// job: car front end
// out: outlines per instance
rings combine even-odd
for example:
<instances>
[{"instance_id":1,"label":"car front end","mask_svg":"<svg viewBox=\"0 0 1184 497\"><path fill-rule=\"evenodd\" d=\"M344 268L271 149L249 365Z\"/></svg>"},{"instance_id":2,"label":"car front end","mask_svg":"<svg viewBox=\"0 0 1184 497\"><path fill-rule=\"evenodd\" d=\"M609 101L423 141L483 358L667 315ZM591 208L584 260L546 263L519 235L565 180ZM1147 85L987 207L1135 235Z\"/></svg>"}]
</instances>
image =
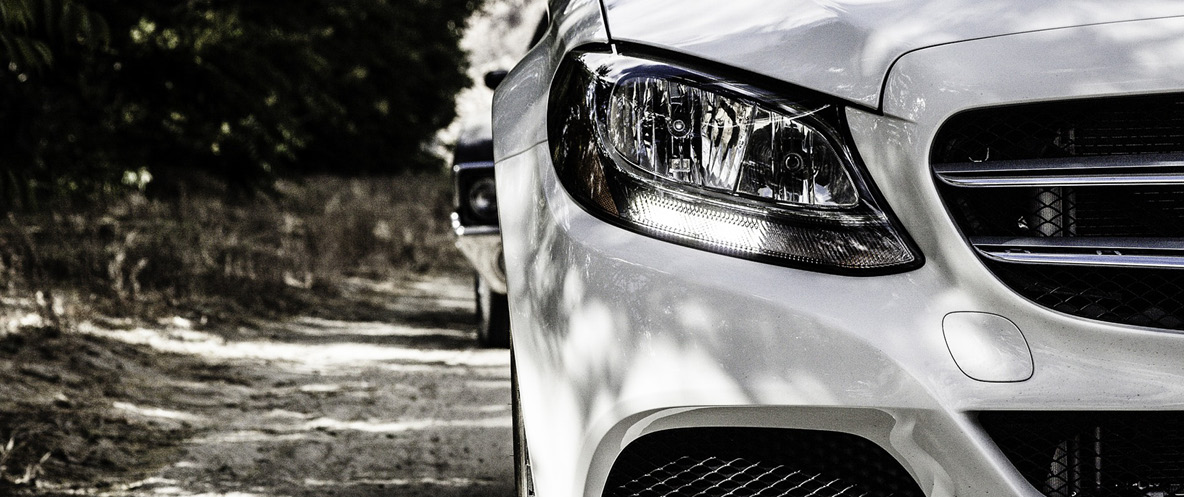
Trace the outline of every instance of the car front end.
<instances>
[{"instance_id":1,"label":"car front end","mask_svg":"<svg viewBox=\"0 0 1184 497\"><path fill-rule=\"evenodd\" d=\"M1134 1L1119 11L1103 2L755 2L575 0L552 2L549 34L502 83L495 102L495 155L511 314L524 488L542 496L694 495L1165 496L1184 492L1184 220L1184 5Z\"/></svg>"},{"instance_id":2,"label":"car front end","mask_svg":"<svg viewBox=\"0 0 1184 497\"><path fill-rule=\"evenodd\" d=\"M498 215L492 144L488 129L479 129L461 137L454 153L452 171L454 198L454 210L450 217L458 248L474 268L474 300L478 324L477 339L479 345L487 347L504 347L509 345L509 320L506 295L506 280Z\"/></svg>"}]
</instances>

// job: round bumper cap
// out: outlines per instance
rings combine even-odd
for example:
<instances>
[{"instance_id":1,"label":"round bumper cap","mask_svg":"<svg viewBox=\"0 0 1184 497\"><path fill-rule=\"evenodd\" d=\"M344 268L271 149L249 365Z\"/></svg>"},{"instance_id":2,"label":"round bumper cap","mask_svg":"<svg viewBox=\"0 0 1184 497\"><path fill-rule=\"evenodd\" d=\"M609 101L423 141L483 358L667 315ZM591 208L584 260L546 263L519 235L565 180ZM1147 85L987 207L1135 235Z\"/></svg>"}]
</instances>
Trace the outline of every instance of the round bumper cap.
<instances>
[{"instance_id":1,"label":"round bumper cap","mask_svg":"<svg viewBox=\"0 0 1184 497\"><path fill-rule=\"evenodd\" d=\"M954 362L965 375L975 380L986 382L1022 382L1032 377L1034 365L1030 349L1022 332L1012 321L999 315L977 312L955 312L946 315L943 320L943 330L946 343Z\"/></svg>"}]
</instances>

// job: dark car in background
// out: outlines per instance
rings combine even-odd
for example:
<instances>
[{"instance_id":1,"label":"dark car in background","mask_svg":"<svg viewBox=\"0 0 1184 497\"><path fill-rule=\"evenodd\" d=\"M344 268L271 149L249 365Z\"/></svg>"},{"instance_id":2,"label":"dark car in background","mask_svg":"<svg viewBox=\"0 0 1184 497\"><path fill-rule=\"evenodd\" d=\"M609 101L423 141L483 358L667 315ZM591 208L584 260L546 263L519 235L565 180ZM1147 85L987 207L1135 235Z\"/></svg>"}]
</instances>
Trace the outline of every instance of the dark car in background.
<instances>
[{"instance_id":1,"label":"dark car in background","mask_svg":"<svg viewBox=\"0 0 1184 497\"><path fill-rule=\"evenodd\" d=\"M454 154L452 170L455 188L452 224L457 237L457 245L474 267L474 289L478 319L478 343L486 347L506 347L509 343L509 321L507 309L507 292L497 208L496 187L494 179L492 140L487 130L472 130L460 139Z\"/></svg>"},{"instance_id":2,"label":"dark car in background","mask_svg":"<svg viewBox=\"0 0 1184 497\"><path fill-rule=\"evenodd\" d=\"M458 140L452 163L455 208L452 217L452 225L457 237L457 245L475 268L474 289L478 321L477 342L484 347L508 347L510 328L507 301L507 288L498 217L492 134L489 126L467 128ZM484 85L495 90L507 74L507 70L496 70L484 74ZM545 13L536 26L528 47L535 46L546 32L548 19Z\"/></svg>"}]
</instances>

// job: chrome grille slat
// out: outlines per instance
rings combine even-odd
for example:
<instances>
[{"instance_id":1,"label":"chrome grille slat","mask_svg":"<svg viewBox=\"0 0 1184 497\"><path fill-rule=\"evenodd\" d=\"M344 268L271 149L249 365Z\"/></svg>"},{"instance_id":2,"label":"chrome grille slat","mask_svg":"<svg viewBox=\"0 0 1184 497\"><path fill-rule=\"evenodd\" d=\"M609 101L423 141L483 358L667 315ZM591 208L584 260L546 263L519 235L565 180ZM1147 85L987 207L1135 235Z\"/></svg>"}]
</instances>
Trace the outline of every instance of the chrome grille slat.
<instances>
[{"instance_id":1,"label":"chrome grille slat","mask_svg":"<svg viewBox=\"0 0 1184 497\"><path fill-rule=\"evenodd\" d=\"M1035 303L1077 316L1112 322L1184 330L1184 185L1184 94L1157 95L1048 102L972 110L951 117L936 134L930 161L940 193L956 222L986 266L1011 288Z\"/></svg>"},{"instance_id":2,"label":"chrome grille slat","mask_svg":"<svg viewBox=\"0 0 1184 497\"><path fill-rule=\"evenodd\" d=\"M996 261L1025 264L1041 264L1077 266L1149 268L1153 267L1184 269L1184 239L1167 238L1142 239L1125 237L1119 238L1067 237L1029 237L1019 238L997 237L971 237L970 242L982 256Z\"/></svg>"},{"instance_id":3,"label":"chrome grille slat","mask_svg":"<svg viewBox=\"0 0 1184 497\"><path fill-rule=\"evenodd\" d=\"M1001 262L1024 264L1037 264L1067 266L1134 268L1149 268L1184 269L1184 255L1172 256L1105 254L1039 253L1007 252L1001 252L978 249L980 254L990 259Z\"/></svg>"},{"instance_id":4,"label":"chrome grille slat","mask_svg":"<svg viewBox=\"0 0 1184 497\"><path fill-rule=\"evenodd\" d=\"M978 236L970 238L971 243L977 247L991 247L1033 250L1071 250L1080 251L1105 250L1128 251L1149 251L1184 254L1184 238L1094 237L1007 237Z\"/></svg>"},{"instance_id":5,"label":"chrome grille slat","mask_svg":"<svg viewBox=\"0 0 1184 497\"><path fill-rule=\"evenodd\" d=\"M1022 187L1184 185L1184 154L1143 154L1131 156L1104 156L974 162L944 163L934 165L934 171L943 182L955 187Z\"/></svg>"},{"instance_id":6,"label":"chrome grille slat","mask_svg":"<svg viewBox=\"0 0 1184 497\"><path fill-rule=\"evenodd\" d=\"M953 186L986 188L995 187L1046 187L1069 186L1140 186L1163 185L1184 185L1184 173L1170 175L1152 174L1103 175L1071 176L969 176L957 177L941 176L943 181Z\"/></svg>"}]
</instances>

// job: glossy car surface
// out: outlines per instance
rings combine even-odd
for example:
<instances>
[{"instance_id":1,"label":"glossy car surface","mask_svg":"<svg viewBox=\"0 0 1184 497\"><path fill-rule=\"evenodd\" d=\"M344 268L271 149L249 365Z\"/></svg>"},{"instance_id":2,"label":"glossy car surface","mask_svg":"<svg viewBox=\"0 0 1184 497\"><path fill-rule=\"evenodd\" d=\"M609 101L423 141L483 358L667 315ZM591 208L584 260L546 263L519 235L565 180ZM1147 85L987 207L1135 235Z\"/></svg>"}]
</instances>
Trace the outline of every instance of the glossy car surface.
<instances>
[{"instance_id":1,"label":"glossy car surface","mask_svg":"<svg viewBox=\"0 0 1184 497\"><path fill-rule=\"evenodd\" d=\"M450 217L457 240L456 244L474 268L474 296L478 324L477 337L479 345L486 347L509 347L510 325L507 306L505 274L498 217L493 158L492 134L487 122L482 125L470 126L461 133L453 155L454 211ZM486 72L483 83L488 89L495 90L507 74L505 68ZM526 48L537 44L545 32L547 21L545 14L539 21Z\"/></svg>"},{"instance_id":2,"label":"glossy car surface","mask_svg":"<svg viewBox=\"0 0 1184 497\"><path fill-rule=\"evenodd\" d=\"M575 0L551 2L549 32L498 88L494 110L496 172L505 252L523 455L519 484L540 496L661 495L1110 495L1178 495L1184 487L1184 415L1183 281L1184 225L1184 123L1184 4L1150 0L1114 4L1097 1L838 1ZM686 219L698 198L712 212L727 211L788 240L844 207L764 203L759 195L690 186L627 165L612 126L618 88L625 88L635 66L650 79L673 78L692 87L789 114L806 103L836 113L814 127L836 148L864 206L877 212L905 254L881 266L841 266L851 259L746 247L716 213L699 233L635 207L639 195L667 195ZM847 254L862 250L839 224L816 246ZM617 177L626 188L599 192Z\"/></svg>"}]
</instances>

